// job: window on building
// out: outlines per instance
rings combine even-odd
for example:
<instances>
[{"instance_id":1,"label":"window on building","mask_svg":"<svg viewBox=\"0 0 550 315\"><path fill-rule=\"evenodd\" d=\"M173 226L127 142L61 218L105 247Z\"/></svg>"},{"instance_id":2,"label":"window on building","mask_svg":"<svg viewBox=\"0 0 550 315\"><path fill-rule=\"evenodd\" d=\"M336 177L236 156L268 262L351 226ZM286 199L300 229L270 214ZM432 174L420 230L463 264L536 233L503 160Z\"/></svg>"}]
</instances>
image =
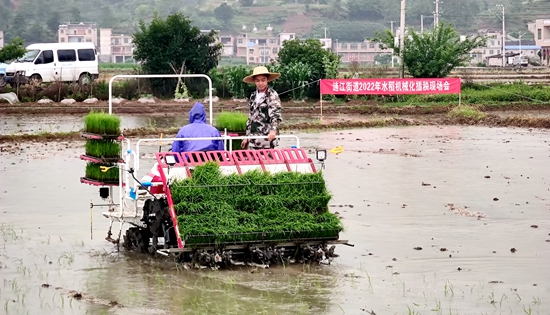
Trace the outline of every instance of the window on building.
<instances>
[{"instance_id":1,"label":"window on building","mask_svg":"<svg viewBox=\"0 0 550 315\"><path fill-rule=\"evenodd\" d=\"M120 44L120 40L117 38L116 40L115 38L115 43L113 44L118 45Z\"/></svg>"},{"instance_id":2,"label":"window on building","mask_svg":"<svg viewBox=\"0 0 550 315\"><path fill-rule=\"evenodd\" d=\"M238 39L238 44L242 44L243 43L243 39Z\"/></svg>"},{"instance_id":3,"label":"window on building","mask_svg":"<svg viewBox=\"0 0 550 315\"><path fill-rule=\"evenodd\" d=\"M294 39L294 35L290 35L289 37L290 39Z\"/></svg>"},{"instance_id":4,"label":"window on building","mask_svg":"<svg viewBox=\"0 0 550 315\"><path fill-rule=\"evenodd\" d=\"M42 51L41 53L35 61L34 63L37 64L45 64L52 63L54 62L54 58L53 51L51 50L44 50L46 51Z\"/></svg>"},{"instance_id":5,"label":"window on building","mask_svg":"<svg viewBox=\"0 0 550 315\"><path fill-rule=\"evenodd\" d=\"M254 61L254 57L249 57L249 61Z\"/></svg>"},{"instance_id":6,"label":"window on building","mask_svg":"<svg viewBox=\"0 0 550 315\"><path fill-rule=\"evenodd\" d=\"M494 50L489 50L489 54L492 55L494 54Z\"/></svg>"},{"instance_id":7,"label":"window on building","mask_svg":"<svg viewBox=\"0 0 550 315\"><path fill-rule=\"evenodd\" d=\"M77 30L73 30L73 34L76 35L77 34Z\"/></svg>"},{"instance_id":8,"label":"window on building","mask_svg":"<svg viewBox=\"0 0 550 315\"><path fill-rule=\"evenodd\" d=\"M124 43L127 44L129 43L129 38L124 38Z\"/></svg>"},{"instance_id":9,"label":"window on building","mask_svg":"<svg viewBox=\"0 0 550 315\"><path fill-rule=\"evenodd\" d=\"M347 49L348 48L348 44L347 43L343 43L342 46L343 49Z\"/></svg>"},{"instance_id":10,"label":"window on building","mask_svg":"<svg viewBox=\"0 0 550 315\"><path fill-rule=\"evenodd\" d=\"M254 49L250 48L252 49L249 49L249 53L252 54L254 53Z\"/></svg>"},{"instance_id":11,"label":"window on building","mask_svg":"<svg viewBox=\"0 0 550 315\"><path fill-rule=\"evenodd\" d=\"M91 29L88 29L88 34L91 34Z\"/></svg>"},{"instance_id":12,"label":"window on building","mask_svg":"<svg viewBox=\"0 0 550 315\"><path fill-rule=\"evenodd\" d=\"M540 40L542 39L542 29L537 29L537 39Z\"/></svg>"},{"instance_id":13,"label":"window on building","mask_svg":"<svg viewBox=\"0 0 550 315\"><path fill-rule=\"evenodd\" d=\"M269 56L270 54L270 49L260 49L260 56Z\"/></svg>"},{"instance_id":14,"label":"window on building","mask_svg":"<svg viewBox=\"0 0 550 315\"><path fill-rule=\"evenodd\" d=\"M369 48L375 48L375 43L374 42L370 42L369 44Z\"/></svg>"},{"instance_id":15,"label":"window on building","mask_svg":"<svg viewBox=\"0 0 550 315\"><path fill-rule=\"evenodd\" d=\"M59 62L72 62L76 61L76 54L75 50L58 50L57 53Z\"/></svg>"},{"instance_id":16,"label":"window on building","mask_svg":"<svg viewBox=\"0 0 550 315\"><path fill-rule=\"evenodd\" d=\"M273 48L272 50L273 54L277 54L278 52L278 48Z\"/></svg>"},{"instance_id":17,"label":"window on building","mask_svg":"<svg viewBox=\"0 0 550 315\"><path fill-rule=\"evenodd\" d=\"M86 42L92 42L92 39L90 38L86 38Z\"/></svg>"},{"instance_id":18,"label":"window on building","mask_svg":"<svg viewBox=\"0 0 550 315\"><path fill-rule=\"evenodd\" d=\"M356 50L358 47L358 45L356 44L350 44L350 49Z\"/></svg>"},{"instance_id":19,"label":"window on building","mask_svg":"<svg viewBox=\"0 0 550 315\"><path fill-rule=\"evenodd\" d=\"M63 34L64 34L64 29L60 29L60 33Z\"/></svg>"},{"instance_id":20,"label":"window on building","mask_svg":"<svg viewBox=\"0 0 550 315\"><path fill-rule=\"evenodd\" d=\"M362 43L361 45L361 49L367 49L367 44L366 43Z\"/></svg>"},{"instance_id":21,"label":"window on building","mask_svg":"<svg viewBox=\"0 0 550 315\"><path fill-rule=\"evenodd\" d=\"M77 42L81 42L84 40L80 37L78 37Z\"/></svg>"},{"instance_id":22,"label":"window on building","mask_svg":"<svg viewBox=\"0 0 550 315\"><path fill-rule=\"evenodd\" d=\"M94 61L95 59L95 54L93 49L78 49L78 57L79 61Z\"/></svg>"},{"instance_id":23,"label":"window on building","mask_svg":"<svg viewBox=\"0 0 550 315\"><path fill-rule=\"evenodd\" d=\"M59 40L61 40L61 42L65 42L65 38L63 37Z\"/></svg>"},{"instance_id":24,"label":"window on building","mask_svg":"<svg viewBox=\"0 0 550 315\"><path fill-rule=\"evenodd\" d=\"M261 56L260 59L260 63L266 64L269 63L270 60L268 59L270 59L269 56Z\"/></svg>"},{"instance_id":25,"label":"window on building","mask_svg":"<svg viewBox=\"0 0 550 315\"><path fill-rule=\"evenodd\" d=\"M277 42L277 40L275 39L270 39L270 44L276 44Z\"/></svg>"}]
</instances>

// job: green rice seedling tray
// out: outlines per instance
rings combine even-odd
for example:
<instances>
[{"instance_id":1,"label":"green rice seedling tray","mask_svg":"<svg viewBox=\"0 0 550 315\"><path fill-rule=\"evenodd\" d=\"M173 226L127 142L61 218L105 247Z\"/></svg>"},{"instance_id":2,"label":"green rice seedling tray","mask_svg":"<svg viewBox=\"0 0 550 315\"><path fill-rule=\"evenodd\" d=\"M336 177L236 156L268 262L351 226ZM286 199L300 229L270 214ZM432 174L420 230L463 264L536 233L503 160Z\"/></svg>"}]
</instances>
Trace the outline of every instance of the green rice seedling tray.
<instances>
[{"instance_id":1,"label":"green rice seedling tray","mask_svg":"<svg viewBox=\"0 0 550 315\"><path fill-rule=\"evenodd\" d=\"M84 132L86 133L99 135L106 136L116 136L120 135L120 125L121 121L119 117L114 115L101 112L91 112L84 117L84 125L85 123Z\"/></svg>"},{"instance_id":2,"label":"green rice seedling tray","mask_svg":"<svg viewBox=\"0 0 550 315\"><path fill-rule=\"evenodd\" d=\"M103 159L116 159L116 160L120 159L121 151L122 146L120 142L113 140L87 140L85 144L85 151L87 156L95 157Z\"/></svg>"},{"instance_id":3,"label":"green rice seedling tray","mask_svg":"<svg viewBox=\"0 0 550 315\"><path fill-rule=\"evenodd\" d=\"M197 244L209 244L242 243L262 241L281 241L315 239L336 239L343 227L338 217L327 210L331 196L327 190L321 173L303 174L294 172L271 174L258 171L253 171L240 175L235 174L226 176L221 174L217 165L213 163L207 163L194 169L193 177L173 183L170 188L177 216L180 233L188 245Z\"/></svg>"},{"instance_id":4,"label":"green rice seedling tray","mask_svg":"<svg viewBox=\"0 0 550 315\"><path fill-rule=\"evenodd\" d=\"M119 182L119 169L111 166L114 164L105 164L87 163L86 168L85 178L92 180L101 182L110 183ZM104 172L101 169L102 166L109 167L113 167Z\"/></svg>"}]
</instances>

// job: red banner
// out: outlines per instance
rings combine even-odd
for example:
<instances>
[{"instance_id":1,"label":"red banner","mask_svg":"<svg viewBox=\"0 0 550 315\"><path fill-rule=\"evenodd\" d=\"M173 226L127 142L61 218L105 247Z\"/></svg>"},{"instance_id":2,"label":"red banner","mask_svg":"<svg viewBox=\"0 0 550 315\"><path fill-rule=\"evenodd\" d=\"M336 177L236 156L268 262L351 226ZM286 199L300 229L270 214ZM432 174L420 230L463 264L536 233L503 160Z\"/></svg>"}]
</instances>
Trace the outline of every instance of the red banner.
<instances>
[{"instance_id":1,"label":"red banner","mask_svg":"<svg viewBox=\"0 0 550 315\"><path fill-rule=\"evenodd\" d=\"M406 94L459 94L461 91L461 83L460 78L440 78L418 79L404 79L397 78L393 79L324 79L320 80L321 94L370 94L383 95Z\"/></svg>"}]
</instances>

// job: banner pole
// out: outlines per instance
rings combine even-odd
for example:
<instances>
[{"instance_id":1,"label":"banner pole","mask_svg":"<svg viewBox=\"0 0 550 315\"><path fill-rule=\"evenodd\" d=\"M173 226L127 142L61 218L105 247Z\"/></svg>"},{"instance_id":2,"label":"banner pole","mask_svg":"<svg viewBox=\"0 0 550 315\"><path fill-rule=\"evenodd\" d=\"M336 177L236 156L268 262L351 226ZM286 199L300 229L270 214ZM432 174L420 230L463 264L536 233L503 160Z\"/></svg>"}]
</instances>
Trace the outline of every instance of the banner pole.
<instances>
[{"instance_id":1,"label":"banner pole","mask_svg":"<svg viewBox=\"0 0 550 315\"><path fill-rule=\"evenodd\" d=\"M322 122L323 118L323 106L322 91L320 91L320 119Z\"/></svg>"},{"instance_id":2,"label":"banner pole","mask_svg":"<svg viewBox=\"0 0 550 315\"><path fill-rule=\"evenodd\" d=\"M460 107L461 103L461 93L459 93L459 104L458 104Z\"/></svg>"}]
</instances>

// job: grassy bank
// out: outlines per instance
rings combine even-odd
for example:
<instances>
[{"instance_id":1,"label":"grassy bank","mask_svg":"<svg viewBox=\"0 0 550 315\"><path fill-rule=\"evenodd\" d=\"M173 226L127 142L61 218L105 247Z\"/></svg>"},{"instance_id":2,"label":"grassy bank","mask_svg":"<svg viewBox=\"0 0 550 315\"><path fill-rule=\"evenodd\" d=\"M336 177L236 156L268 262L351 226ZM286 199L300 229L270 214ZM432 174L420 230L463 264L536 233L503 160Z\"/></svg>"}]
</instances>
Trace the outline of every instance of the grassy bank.
<instances>
[{"instance_id":1,"label":"grassy bank","mask_svg":"<svg viewBox=\"0 0 550 315\"><path fill-rule=\"evenodd\" d=\"M531 85L519 82L512 84L498 84L486 85L467 83L463 84L460 98L461 104L488 105L493 104L514 103L550 105L550 86L540 85ZM99 80L88 86L81 86L77 84L53 83L40 86L26 85L22 86L17 89L9 86L0 89L1 93L15 92L22 102L35 102L41 99L47 98L57 102L65 98L73 98L78 102L93 97L103 101L109 100L108 85L107 81ZM427 94L425 95L344 95L336 96L326 95L322 98L327 101L331 101L336 105L342 105L351 100L368 104L373 104L389 106L424 106L428 104L443 105L458 105L460 96L456 94ZM136 80L130 79L118 81L113 84L113 97L119 97L130 100L135 100L145 95L150 95L146 79ZM215 82L214 86L221 100L231 100L233 96L228 94L223 82ZM287 101L290 94L283 91L278 91L283 101ZM194 94L193 99L202 99L204 95Z\"/></svg>"}]
</instances>

